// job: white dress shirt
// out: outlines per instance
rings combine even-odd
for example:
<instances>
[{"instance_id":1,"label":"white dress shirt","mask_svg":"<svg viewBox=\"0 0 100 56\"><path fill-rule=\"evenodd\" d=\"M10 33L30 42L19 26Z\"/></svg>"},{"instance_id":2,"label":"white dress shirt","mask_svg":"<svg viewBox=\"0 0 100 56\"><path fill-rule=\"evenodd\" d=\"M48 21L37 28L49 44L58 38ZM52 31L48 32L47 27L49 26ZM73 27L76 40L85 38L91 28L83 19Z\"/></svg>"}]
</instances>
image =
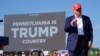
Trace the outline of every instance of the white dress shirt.
<instances>
[{"instance_id":1,"label":"white dress shirt","mask_svg":"<svg viewBox=\"0 0 100 56\"><path fill-rule=\"evenodd\" d=\"M77 19L77 23L78 31L78 35L84 35L83 26L83 22L82 17L77 17L79 18L75 18Z\"/></svg>"}]
</instances>

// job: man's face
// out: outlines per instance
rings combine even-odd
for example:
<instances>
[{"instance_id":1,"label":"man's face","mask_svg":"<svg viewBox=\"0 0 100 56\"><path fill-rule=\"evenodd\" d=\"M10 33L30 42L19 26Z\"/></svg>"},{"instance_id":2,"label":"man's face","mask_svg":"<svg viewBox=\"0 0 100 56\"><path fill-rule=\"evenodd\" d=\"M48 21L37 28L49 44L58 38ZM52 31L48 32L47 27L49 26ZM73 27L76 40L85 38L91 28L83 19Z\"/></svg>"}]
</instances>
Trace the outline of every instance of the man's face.
<instances>
[{"instance_id":1,"label":"man's face","mask_svg":"<svg viewBox=\"0 0 100 56\"><path fill-rule=\"evenodd\" d=\"M73 10L75 16L76 15L78 18L81 14L81 9L77 9L79 10Z\"/></svg>"}]
</instances>

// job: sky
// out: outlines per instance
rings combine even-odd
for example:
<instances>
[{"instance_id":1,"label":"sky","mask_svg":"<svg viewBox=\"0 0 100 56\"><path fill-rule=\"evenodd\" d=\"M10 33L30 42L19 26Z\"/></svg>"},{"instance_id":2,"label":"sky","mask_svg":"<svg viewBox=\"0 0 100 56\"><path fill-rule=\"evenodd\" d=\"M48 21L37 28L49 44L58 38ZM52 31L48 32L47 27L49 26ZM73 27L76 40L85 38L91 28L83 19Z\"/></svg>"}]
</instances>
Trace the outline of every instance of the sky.
<instances>
[{"instance_id":1,"label":"sky","mask_svg":"<svg viewBox=\"0 0 100 56\"><path fill-rule=\"evenodd\" d=\"M99 13L100 7L100 1L98 0L90 0L92 1L88 0L0 0L0 20L1 20L3 19L4 21L4 15L20 14L35 13L40 13L55 12L66 12L66 17L73 15L72 8L72 6L73 4L79 2L77 3L81 3L82 7L82 14L89 16L91 20L93 27L93 39L94 37L93 42L93 47L100 48L100 32L99 34L100 30L100 21L99 23L100 19L99 17L100 15L100 11ZM0 36L4 36L4 22L0 22Z\"/></svg>"}]
</instances>

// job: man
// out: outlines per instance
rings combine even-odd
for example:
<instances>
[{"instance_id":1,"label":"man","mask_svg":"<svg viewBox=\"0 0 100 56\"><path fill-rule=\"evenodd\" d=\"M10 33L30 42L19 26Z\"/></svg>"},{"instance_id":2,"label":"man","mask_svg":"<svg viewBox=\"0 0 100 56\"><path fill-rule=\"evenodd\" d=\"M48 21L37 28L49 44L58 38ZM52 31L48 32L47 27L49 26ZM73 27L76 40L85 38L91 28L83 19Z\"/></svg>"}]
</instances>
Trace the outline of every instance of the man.
<instances>
[{"instance_id":1,"label":"man","mask_svg":"<svg viewBox=\"0 0 100 56\"><path fill-rule=\"evenodd\" d=\"M68 32L67 47L68 52L69 50L69 56L88 56L88 51L91 46L92 46L93 38L93 31L91 22L89 17L84 15L82 15L82 8L80 3L75 3L72 8L74 15L69 17L66 19L65 27L64 31L65 29L65 32Z\"/></svg>"}]
</instances>

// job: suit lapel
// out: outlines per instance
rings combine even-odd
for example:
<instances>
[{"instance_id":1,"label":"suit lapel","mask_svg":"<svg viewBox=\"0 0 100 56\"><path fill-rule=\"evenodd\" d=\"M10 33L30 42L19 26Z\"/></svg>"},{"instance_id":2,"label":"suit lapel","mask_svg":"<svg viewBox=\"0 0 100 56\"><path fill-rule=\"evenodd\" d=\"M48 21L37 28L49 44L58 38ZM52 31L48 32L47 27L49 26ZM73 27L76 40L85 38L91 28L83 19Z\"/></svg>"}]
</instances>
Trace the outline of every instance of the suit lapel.
<instances>
[{"instance_id":1,"label":"suit lapel","mask_svg":"<svg viewBox=\"0 0 100 56\"><path fill-rule=\"evenodd\" d=\"M86 24L84 16L82 14L83 26L83 30L85 33L85 22Z\"/></svg>"},{"instance_id":2,"label":"suit lapel","mask_svg":"<svg viewBox=\"0 0 100 56\"><path fill-rule=\"evenodd\" d=\"M77 23L73 26L76 32L77 34L78 32L78 30ZM72 20L76 17L74 15L73 14L71 21Z\"/></svg>"},{"instance_id":3,"label":"suit lapel","mask_svg":"<svg viewBox=\"0 0 100 56\"><path fill-rule=\"evenodd\" d=\"M72 20L76 17L74 15L73 14L71 21ZM77 23L76 22L75 27L77 27Z\"/></svg>"}]
</instances>

